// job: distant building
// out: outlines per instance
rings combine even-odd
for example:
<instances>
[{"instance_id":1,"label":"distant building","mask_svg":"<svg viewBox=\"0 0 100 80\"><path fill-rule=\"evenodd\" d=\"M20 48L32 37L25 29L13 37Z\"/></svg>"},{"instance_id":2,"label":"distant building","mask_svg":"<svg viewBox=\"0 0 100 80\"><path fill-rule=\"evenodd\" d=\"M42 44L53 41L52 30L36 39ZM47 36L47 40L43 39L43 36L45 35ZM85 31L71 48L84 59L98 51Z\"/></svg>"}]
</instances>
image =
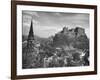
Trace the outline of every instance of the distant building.
<instances>
[{"instance_id":1,"label":"distant building","mask_svg":"<svg viewBox=\"0 0 100 80\"><path fill-rule=\"evenodd\" d=\"M62 33L69 36L73 38L75 37L79 37L80 36L85 35L85 29L81 28L82 27L77 27L72 29L68 29L68 27L64 27L61 33Z\"/></svg>"},{"instance_id":2,"label":"distant building","mask_svg":"<svg viewBox=\"0 0 100 80\"><path fill-rule=\"evenodd\" d=\"M78 27L77 26L74 30L76 36L77 34L77 37L84 35L85 35L85 29Z\"/></svg>"},{"instance_id":3,"label":"distant building","mask_svg":"<svg viewBox=\"0 0 100 80\"><path fill-rule=\"evenodd\" d=\"M65 34L69 32L68 27L64 27L62 31L62 33L64 33Z\"/></svg>"}]
</instances>

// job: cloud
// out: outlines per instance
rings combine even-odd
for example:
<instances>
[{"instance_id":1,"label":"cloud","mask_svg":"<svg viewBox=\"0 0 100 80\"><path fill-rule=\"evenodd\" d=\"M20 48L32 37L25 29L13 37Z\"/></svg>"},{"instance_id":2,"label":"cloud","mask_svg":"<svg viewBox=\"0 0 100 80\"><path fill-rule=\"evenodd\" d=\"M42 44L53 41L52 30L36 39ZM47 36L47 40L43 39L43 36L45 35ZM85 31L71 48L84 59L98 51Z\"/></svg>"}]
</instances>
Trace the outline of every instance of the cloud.
<instances>
[{"instance_id":1,"label":"cloud","mask_svg":"<svg viewBox=\"0 0 100 80\"><path fill-rule=\"evenodd\" d=\"M55 12L57 13L52 13L57 16L61 16L61 13Z\"/></svg>"},{"instance_id":2,"label":"cloud","mask_svg":"<svg viewBox=\"0 0 100 80\"><path fill-rule=\"evenodd\" d=\"M40 22L34 19L32 19L33 25L36 24L38 25L39 23Z\"/></svg>"},{"instance_id":3,"label":"cloud","mask_svg":"<svg viewBox=\"0 0 100 80\"><path fill-rule=\"evenodd\" d=\"M54 34L60 31L61 31L62 28L59 28L51 26L37 26L33 27L34 29L34 34L38 36L47 38L48 37L52 35L56 35Z\"/></svg>"},{"instance_id":4,"label":"cloud","mask_svg":"<svg viewBox=\"0 0 100 80\"><path fill-rule=\"evenodd\" d=\"M39 21L35 20L37 19L33 19L28 15L23 15L23 25L25 25L29 27L30 23L31 25L31 21L32 19L33 24L39 24Z\"/></svg>"},{"instance_id":5,"label":"cloud","mask_svg":"<svg viewBox=\"0 0 100 80\"><path fill-rule=\"evenodd\" d=\"M33 27L35 34L40 36L41 37L45 37L55 34L55 33L60 31L60 29L61 31L63 27L66 26L69 28L73 28L77 26L78 25L86 29L87 27L86 33L88 36L89 32L89 14L75 13L68 13L52 12L44 12L40 11L42 12L36 11L38 12L34 11L23 11L23 27L28 27L29 29L30 25L32 19L33 23ZM26 31L28 31L27 29Z\"/></svg>"},{"instance_id":6,"label":"cloud","mask_svg":"<svg viewBox=\"0 0 100 80\"><path fill-rule=\"evenodd\" d=\"M22 13L23 15L27 15L32 17L37 16L35 17L39 17L38 13L33 11L23 11Z\"/></svg>"}]
</instances>

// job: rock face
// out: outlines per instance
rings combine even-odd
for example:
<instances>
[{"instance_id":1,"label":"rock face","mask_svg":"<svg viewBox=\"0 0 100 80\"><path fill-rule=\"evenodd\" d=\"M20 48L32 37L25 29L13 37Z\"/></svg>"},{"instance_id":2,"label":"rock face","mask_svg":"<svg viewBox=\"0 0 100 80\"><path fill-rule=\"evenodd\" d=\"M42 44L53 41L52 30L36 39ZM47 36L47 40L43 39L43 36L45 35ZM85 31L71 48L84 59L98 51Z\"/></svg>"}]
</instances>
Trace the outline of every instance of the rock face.
<instances>
[{"instance_id":1,"label":"rock face","mask_svg":"<svg viewBox=\"0 0 100 80\"><path fill-rule=\"evenodd\" d=\"M78 27L70 29L69 29L66 27L64 27L63 30L58 33L56 33L53 39L53 46L57 47L58 46L67 46L65 45L69 46L73 46L75 48L81 48L79 49L89 48L89 40L86 35L85 33L85 29Z\"/></svg>"},{"instance_id":2,"label":"rock face","mask_svg":"<svg viewBox=\"0 0 100 80\"><path fill-rule=\"evenodd\" d=\"M60 33L68 36L73 38L81 36L86 35L85 32L86 31L82 28L78 27L71 29L66 28L68 27L64 27L62 31Z\"/></svg>"}]
</instances>

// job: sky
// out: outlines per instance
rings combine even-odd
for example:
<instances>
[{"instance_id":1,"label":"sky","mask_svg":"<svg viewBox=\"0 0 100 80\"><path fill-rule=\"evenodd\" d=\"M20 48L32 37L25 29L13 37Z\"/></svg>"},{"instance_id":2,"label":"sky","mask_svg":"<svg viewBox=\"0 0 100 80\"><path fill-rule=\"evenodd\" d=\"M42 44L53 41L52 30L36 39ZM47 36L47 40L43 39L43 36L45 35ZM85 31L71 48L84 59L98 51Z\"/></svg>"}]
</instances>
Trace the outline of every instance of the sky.
<instances>
[{"instance_id":1,"label":"sky","mask_svg":"<svg viewBox=\"0 0 100 80\"><path fill-rule=\"evenodd\" d=\"M89 39L89 31L90 33L89 28L90 28L89 25L89 14L83 13L66 13L62 12L64 13L60 12L48 12L32 11L24 11L26 10L22 11L22 27L23 27L22 31L23 29L22 34L24 35L28 35L31 22L32 19L33 24L33 28L34 34L40 37L46 38L51 36L60 31L64 28L62 27L68 27L69 29L77 27L81 27L85 29L85 32Z\"/></svg>"}]
</instances>

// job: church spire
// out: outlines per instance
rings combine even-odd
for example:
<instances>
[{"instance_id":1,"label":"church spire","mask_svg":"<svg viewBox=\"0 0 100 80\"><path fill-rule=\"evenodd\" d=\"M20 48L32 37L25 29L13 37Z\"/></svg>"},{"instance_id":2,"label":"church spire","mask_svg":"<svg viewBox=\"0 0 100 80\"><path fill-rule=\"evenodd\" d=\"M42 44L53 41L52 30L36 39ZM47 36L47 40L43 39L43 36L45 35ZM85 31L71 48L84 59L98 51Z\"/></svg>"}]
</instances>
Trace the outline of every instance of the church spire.
<instances>
[{"instance_id":1,"label":"church spire","mask_svg":"<svg viewBox=\"0 0 100 80\"><path fill-rule=\"evenodd\" d=\"M34 40L34 36L33 27L33 23L31 19L30 31L29 29L28 41L30 40Z\"/></svg>"}]
</instances>

